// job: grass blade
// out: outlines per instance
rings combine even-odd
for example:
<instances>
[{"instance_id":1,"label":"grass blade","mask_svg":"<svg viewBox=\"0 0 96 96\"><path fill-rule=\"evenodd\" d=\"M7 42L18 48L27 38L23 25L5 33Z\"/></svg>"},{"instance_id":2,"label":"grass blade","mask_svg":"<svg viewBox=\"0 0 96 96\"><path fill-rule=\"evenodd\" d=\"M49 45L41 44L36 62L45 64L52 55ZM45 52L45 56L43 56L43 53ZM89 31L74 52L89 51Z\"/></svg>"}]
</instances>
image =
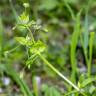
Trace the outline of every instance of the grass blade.
<instances>
[{"instance_id":1,"label":"grass blade","mask_svg":"<svg viewBox=\"0 0 96 96\"><path fill-rule=\"evenodd\" d=\"M11 66L7 64L8 65L1 64L0 66L0 70L1 69L6 72L9 76L11 76L14 81L19 85L22 92L24 96L33 96L31 91L30 91L28 87L23 79L19 77L19 75ZM2 65L2 66L1 67L1 65Z\"/></svg>"},{"instance_id":2,"label":"grass blade","mask_svg":"<svg viewBox=\"0 0 96 96\"><path fill-rule=\"evenodd\" d=\"M77 69L76 62L76 46L77 46L80 33L80 20L81 10L77 15L76 21L76 25L74 25L75 27L74 26L74 31L72 35L71 49L71 54L70 52L71 59L72 73L72 81L75 83L76 69Z\"/></svg>"},{"instance_id":3,"label":"grass blade","mask_svg":"<svg viewBox=\"0 0 96 96\"><path fill-rule=\"evenodd\" d=\"M0 60L1 62L2 55L2 51L3 51L2 47L3 43L3 30L4 32L3 27L1 15L0 13Z\"/></svg>"},{"instance_id":4,"label":"grass blade","mask_svg":"<svg viewBox=\"0 0 96 96\"><path fill-rule=\"evenodd\" d=\"M91 74L91 67L92 59L92 55L93 43L95 34L96 33L92 32L90 34L89 47L89 56L88 69L88 74L89 78Z\"/></svg>"}]
</instances>

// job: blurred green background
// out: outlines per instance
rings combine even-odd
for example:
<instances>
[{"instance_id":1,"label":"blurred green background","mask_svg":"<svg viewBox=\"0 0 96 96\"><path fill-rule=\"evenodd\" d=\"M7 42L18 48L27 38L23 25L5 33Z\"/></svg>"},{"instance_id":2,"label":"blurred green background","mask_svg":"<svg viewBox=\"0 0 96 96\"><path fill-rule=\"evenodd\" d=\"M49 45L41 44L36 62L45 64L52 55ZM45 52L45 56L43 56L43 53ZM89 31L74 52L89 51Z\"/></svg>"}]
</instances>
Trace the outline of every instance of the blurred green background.
<instances>
[{"instance_id":1,"label":"blurred green background","mask_svg":"<svg viewBox=\"0 0 96 96\"><path fill-rule=\"evenodd\" d=\"M2 50L0 49L0 59L3 63L7 62L9 64L19 73L24 75L24 79L27 83L29 86L31 90L32 88L32 83L31 81L33 77L39 78L41 81L42 88L42 92L47 88L53 86L50 90L56 90L60 91L62 93L63 93L68 89L63 85L69 86L64 83L51 69L46 66L41 63L43 63L42 61L38 59L32 64L30 69L28 69L25 65L25 63L27 59L27 54L26 50L27 49L22 46L21 46L17 48L13 51L8 54L8 58L9 59L5 60L4 53L5 51L9 51L17 46L18 46L18 44L14 38L16 36L26 36L26 30L15 29L17 30L13 31L12 29L17 22L17 16L18 16L25 10L24 5L24 4L28 3L30 5L26 9L30 17L30 20L34 20L48 30L48 32L33 32L33 34L36 40L40 39L41 40L47 45L47 49L44 54L47 59L61 72L70 79L71 70L70 59L70 49L71 37L73 32L73 28L75 24L73 19L68 8L67 3L71 7L75 15L76 14L80 11L80 9L84 7L85 8L82 12L81 19L81 23L82 27L85 23L85 17L86 9L88 2L88 0L0 0L0 43L2 46ZM11 77L1 70L3 68L0 68L0 93L3 93L0 96L7 96L6 94L10 94L8 96L24 96L19 94L21 94L19 88ZM90 8L88 13L89 23L88 27L90 32L92 31L96 32L96 0L93 0L90 5ZM78 42L77 51L78 70L81 73L86 72L87 69L81 45ZM96 74L96 69L95 71L96 65L96 43L94 40L93 57L92 61L93 65L92 70L92 74ZM8 79L9 81L8 85L6 85L3 81ZM77 77L78 81L79 77ZM58 91L58 93L55 94L59 94L59 93ZM83 31L83 26L82 28ZM4 80L1 79L3 78Z\"/></svg>"}]
</instances>

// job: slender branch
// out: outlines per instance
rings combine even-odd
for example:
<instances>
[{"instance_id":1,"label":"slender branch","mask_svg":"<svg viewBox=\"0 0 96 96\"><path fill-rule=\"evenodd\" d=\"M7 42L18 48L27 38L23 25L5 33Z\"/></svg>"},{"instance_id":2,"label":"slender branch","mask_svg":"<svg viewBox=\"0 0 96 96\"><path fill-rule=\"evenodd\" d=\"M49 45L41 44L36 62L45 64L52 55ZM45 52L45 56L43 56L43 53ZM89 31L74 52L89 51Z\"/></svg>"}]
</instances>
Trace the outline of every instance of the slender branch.
<instances>
[{"instance_id":1,"label":"slender branch","mask_svg":"<svg viewBox=\"0 0 96 96\"><path fill-rule=\"evenodd\" d=\"M82 93L82 91L73 83L69 80L60 72L53 66L52 65L52 64L47 61L49 60L47 60L42 56L40 52L37 52L37 55L44 61L42 62L46 62L44 63L49 67L58 75L63 79L70 85L80 93L84 96L86 96L86 94ZM26 27L30 33L31 37L31 39L32 37L35 44L35 41L33 35L31 35L32 33L29 27Z\"/></svg>"},{"instance_id":2,"label":"slender branch","mask_svg":"<svg viewBox=\"0 0 96 96\"><path fill-rule=\"evenodd\" d=\"M29 27L27 25L26 27L30 34L32 40L35 45L35 40L33 35Z\"/></svg>"},{"instance_id":3,"label":"slender branch","mask_svg":"<svg viewBox=\"0 0 96 96\"><path fill-rule=\"evenodd\" d=\"M66 81L68 83L72 86L78 91L80 91L80 89L69 80L63 75L54 67L51 65L53 64L51 64L39 53L38 52L39 57L44 61L46 65L50 67L53 71Z\"/></svg>"}]
</instances>

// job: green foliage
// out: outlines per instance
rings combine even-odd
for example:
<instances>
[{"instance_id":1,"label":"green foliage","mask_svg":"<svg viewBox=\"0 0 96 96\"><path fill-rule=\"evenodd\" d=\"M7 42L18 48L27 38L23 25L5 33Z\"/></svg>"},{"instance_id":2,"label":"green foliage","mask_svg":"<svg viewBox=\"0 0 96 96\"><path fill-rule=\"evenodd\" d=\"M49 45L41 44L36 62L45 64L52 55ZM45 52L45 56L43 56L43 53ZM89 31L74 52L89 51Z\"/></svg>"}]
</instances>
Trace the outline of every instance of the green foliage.
<instances>
[{"instance_id":1,"label":"green foliage","mask_svg":"<svg viewBox=\"0 0 96 96\"><path fill-rule=\"evenodd\" d=\"M93 46L94 36L95 34L96 33L92 32L90 34L89 47L89 57L88 70L88 75L90 78L91 72L91 71L92 65L91 67L92 63L91 65L92 61Z\"/></svg>"},{"instance_id":2,"label":"green foliage","mask_svg":"<svg viewBox=\"0 0 96 96\"><path fill-rule=\"evenodd\" d=\"M42 60L47 66L50 67L55 73L58 74L62 79L64 79L67 83L70 84L71 86L74 87L77 91L80 92L80 89L64 76L64 77L62 73L58 71L54 66L51 65L44 57L41 53L44 51L45 47L44 44L41 41L38 41L36 42L30 29L28 26L25 26L25 28L27 28L29 33L30 33L30 38L31 38L30 40L31 40L31 42L33 42L33 45L29 47L29 51L30 51L32 57L34 57L34 56L32 56L32 55L37 54L40 57L40 59L42 59ZM23 45L27 43L25 42L26 40L24 40L24 37L23 40L20 42L17 37L17 39L21 44L23 44ZM20 37L19 39L21 39ZM28 63L27 65L29 65ZM30 65L29 68L30 68ZM37 30L35 29L35 30ZM22 25L23 25L23 24ZM33 58L32 58L33 59ZM28 61L27 62L28 62ZM30 62L29 62L30 63Z\"/></svg>"},{"instance_id":3,"label":"green foliage","mask_svg":"<svg viewBox=\"0 0 96 96\"><path fill-rule=\"evenodd\" d=\"M30 67L30 65L33 64L33 63L37 58L38 57L37 54L32 54L34 55L30 56L26 62L26 64L28 67L29 69Z\"/></svg>"},{"instance_id":4,"label":"green foliage","mask_svg":"<svg viewBox=\"0 0 96 96\"><path fill-rule=\"evenodd\" d=\"M30 52L34 54L34 53L38 53L39 52L40 53L44 51L46 47L45 44L40 41L37 41L32 47L31 49L30 47Z\"/></svg>"},{"instance_id":5,"label":"green foliage","mask_svg":"<svg viewBox=\"0 0 96 96\"><path fill-rule=\"evenodd\" d=\"M84 87L96 80L96 78L92 77L91 78L85 79L81 82L80 83L80 87Z\"/></svg>"},{"instance_id":6,"label":"green foliage","mask_svg":"<svg viewBox=\"0 0 96 96\"><path fill-rule=\"evenodd\" d=\"M45 96L61 96L59 92L53 87L50 88L46 90L48 91L46 91Z\"/></svg>"},{"instance_id":7,"label":"green foliage","mask_svg":"<svg viewBox=\"0 0 96 96\"><path fill-rule=\"evenodd\" d=\"M44 96L62 96L58 90L54 87L50 87L46 85L42 85L42 91L44 92Z\"/></svg>"},{"instance_id":8,"label":"green foliage","mask_svg":"<svg viewBox=\"0 0 96 96\"><path fill-rule=\"evenodd\" d=\"M20 16L19 18L21 22L21 24L27 24L29 21L29 15L25 12L23 12Z\"/></svg>"},{"instance_id":9,"label":"green foliage","mask_svg":"<svg viewBox=\"0 0 96 96\"><path fill-rule=\"evenodd\" d=\"M22 45L26 45L27 44L27 40L23 37L15 37L16 41L17 41Z\"/></svg>"},{"instance_id":10,"label":"green foliage","mask_svg":"<svg viewBox=\"0 0 96 96\"><path fill-rule=\"evenodd\" d=\"M0 70L1 69L5 72L10 76L11 76L14 81L19 85L22 92L25 96L33 96L31 92L23 79L19 77L19 74L15 71L14 70L8 63L7 65L1 64L0 66Z\"/></svg>"},{"instance_id":11,"label":"green foliage","mask_svg":"<svg viewBox=\"0 0 96 96\"><path fill-rule=\"evenodd\" d=\"M78 3L79 0L62 0L65 2L69 3L74 4Z\"/></svg>"},{"instance_id":12,"label":"green foliage","mask_svg":"<svg viewBox=\"0 0 96 96\"><path fill-rule=\"evenodd\" d=\"M43 10L44 9L49 11L57 7L55 6L58 6L58 0L48 0L44 1L46 0L41 0L41 2L40 9Z\"/></svg>"},{"instance_id":13,"label":"green foliage","mask_svg":"<svg viewBox=\"0 0 96 96\"><path fill-rule=\"evenodd\" d=\"M38 83L40 81L36 80L36 77L33 77L32 81L33 85L33 88L35 96L39 96L40 92L39 94L39 87L40 87Z\"/></svg>"},{"instance_id":14,"label":"green foliage","mask_svg":"<svg viewBox=\"0 0 96 96\"><path fill-rule=\"evenodd\" d=\"M96 61L95 60L95 55L96 57L94 46L95 42L94 41L96 37L95 36L95 26L96 24L94 8L96 1L94 0L85 1L79 0L14 0L16 1L9 0L9 4L7 0L1 0L0 3L0 13L2 13L0 18L0 82L2 78L3 76L7 74L11 81L10 85L3 88L8 89L5 93L11 94L9 88L12 87L12 90L13 94L11 95L15 95L13 91L14 86L12 85L15 81L16 83L16 87L18 84L19 88L18 87L19 91L22 95L27 96L33 96L33 94L36 96L42 95L40 96L62 96L64 93L64 96L95 96L96 92L96 78L93 74L92 71L94 71L92 66L95 66ZM41 86L37 82L36 78L31 78L33 80L30 80L30 75L36 77L36 73L37 74L39 75L41 80L42 80ZM16 26L12 28L15 30L14 34L12 29L11 31L10 25L13 26L14 22ZM54 77L52 77L46 74L52 74L53 71L55 73ZM22 74L18 74L22 71L23 68L23 72L24 76L22 79ZM48 33L44 33L48 31L44 28L47 27L49 31ZM23 47L17 46L18 42L20 44L18 45L23 45ZM84 68L88 71L85 71L87 72L80 70ZM15 72L15 69L13 69L13 66L17 66ZM13 39L13 35L16 35L15 40ZM4 85L0 83L0 88ZM48 72L49 67L52 71ZM41 87L44 82L45 86ZM82 12L77 12L82 9ZM28 85L26 84L25 80L27 81ZM72 36L70 35L73 30ZM51 86L51 87L47 86L47 84ZM61 77L63 79L58 79ZM71 36L71 40L70 41L70 37ZM69 52L69 48L70 46L70 50ZM48 49L47 51L46 53L46 49ZM83 52L81 53L80 53L82 50ZM84 52L84 57L81 54L83 55ZM56 83L56 87L54 87L55 85ZM53 64L49 63L52 62ZM58 75L59 77L55 76ZM96 74L95 71L94 74ZM77 14L76 16L74 15ZM33 20L35 19L36 21ZM79 44L79 49L78 47ZM25 66L23 65L26 64ZM29 82L32 81L31 83Z\"/></svg>"},{"instance_id":15,"label":"green foliage","mask_svg":"<svg viewBox=\"0 0 96 96\"><path fill-rule=\"evenodd\" d=\"M4 32L3 27L1 16L0 19L0 62L2 57L2 53L3 49L2 51L3 47L2 49L3 45L2 47L3 43L3 30ZM0 13L0 15L1 15L1 14Z\"/></svg>"},{"instance_id":16,"label":"green foliage","mask_svg":"<svg viewBox=\"0 0 96 96\"><path fill-rule=\"evenodd\" d=\"M75 79L74 79L76 75L77 71L76 73L77 66L76 68L77 64L76 57L76 49L78 42L80 34L81 29L80 28L80 21L81 11L77 14L76 21L76 25L74 27L74 31L72 35L71 48L70 56L71 56L72 72L72 78L75 83Z\"/></svg>"}]
</instances>

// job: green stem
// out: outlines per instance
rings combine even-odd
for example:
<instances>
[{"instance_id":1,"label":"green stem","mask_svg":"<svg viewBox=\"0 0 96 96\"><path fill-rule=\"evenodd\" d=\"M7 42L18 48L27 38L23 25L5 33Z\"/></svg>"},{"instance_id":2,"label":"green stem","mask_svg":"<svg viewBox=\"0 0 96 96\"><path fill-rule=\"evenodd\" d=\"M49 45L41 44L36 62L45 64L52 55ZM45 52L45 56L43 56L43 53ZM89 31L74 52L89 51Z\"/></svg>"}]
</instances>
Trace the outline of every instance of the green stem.
<instances>
[{"instance_id":1,"label":"green stem","mask_svg":"<svg viewBox=\"0 0 96 96\"><path fill-rule=\"evenodd\" d=\"M30 34L32 40L35 45L35 41L32 33L29 27L27 25L26 27Z\"/></svg>"},{"instance_id":2,"label":"green stem","mask_svg":"<svg viewBox=\"0 0 96 96\"><path fill-rule=\"evenodd\" d=\"M51 65L53 64L51 64L39 53L38 52L39 57L44 61L46 65L50 67L53 71L66 81L68 83L72 86L78 91L80 92L80 89L69 80L63 75L54 67Z\"/></svg>"},{"instance_id":3,"label":"green stem","mask_svg":"<svg viewBox=\"0 0 96 96\"><path fill-rule=\"evenodd\" d=\"M82 91L74 84L69 80L61 73L53 66L52 67L52 63L51 65L39 52L36 54L38 54L40 58L44 61L47 66L49 67L57 74L69 84L81 94L84 96L88 96L84 93L82 93Z\"/></svg>"},{"instance_id":4,"label":"green stem","mask_svg":"<svg viewBox=\"0 0 96 96\"><path fill-rule=\"evenodd\" d=\"M74 84L69 80L60 72L53 66L51 66L53 65L49 63L40 53L41 52L37 52L37 56L38 54L39 56L45 63L48 67L49 67L58 75L63 79L75 89L84 96L87 96L83 93L82 93L80 89ZM30 33L31 34L32 34L32 33L29 27L26 27ZM35 42L33 35L31 35L31 38L33 38L34 44Z\"/></svg>"},{"instance_id":5,"label":"green stem","mask_svg":"<svg viewBox=\"0 0 96 96\"><path fill-rule=\"evenodd\" d=\"M28 31L33 42L35 45L35 40L33 35L30 29L27 25L23 24L20 24L16 25L14 28L13 26L13 30L18 26L22 26L26 28Z\"/></svg>"},{"instance_id":6,"label":"green stem","mask_svg":"<svg viewBox=\"0 0 96 96\"><path fill-rule=\"evenodd\" d=\"M8 54L14 51L19 47L21 46L19 45L15 47L10 50L6 51L5 50L5 54Z\"/></svg>"}]
</instances>

